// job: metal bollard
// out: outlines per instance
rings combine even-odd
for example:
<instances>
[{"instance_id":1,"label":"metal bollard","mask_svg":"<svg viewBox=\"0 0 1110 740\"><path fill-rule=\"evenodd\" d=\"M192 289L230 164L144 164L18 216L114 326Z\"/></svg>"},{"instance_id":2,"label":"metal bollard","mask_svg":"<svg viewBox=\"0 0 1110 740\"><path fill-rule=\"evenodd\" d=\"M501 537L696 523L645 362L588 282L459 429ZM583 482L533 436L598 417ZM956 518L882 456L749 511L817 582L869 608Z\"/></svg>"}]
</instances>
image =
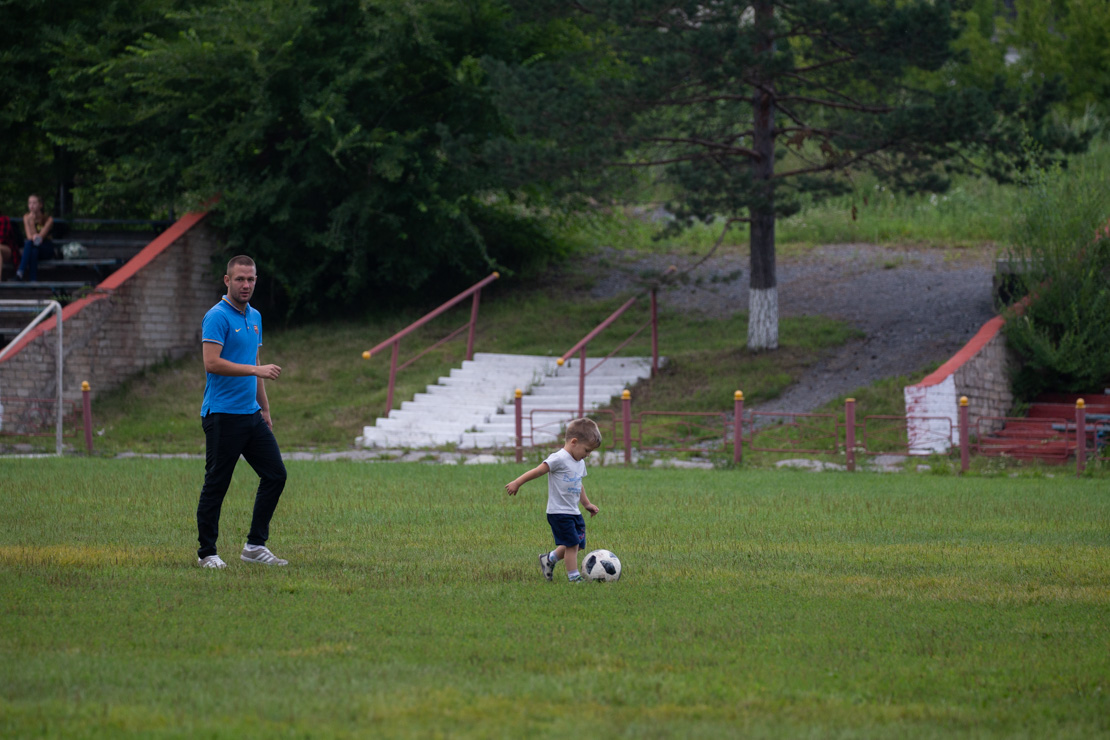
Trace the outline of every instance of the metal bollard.
<instances>
[{"instance_id":1,"label":"metal bollard","mask_svg":"<svg viewBox=\"0 0 1110 740\"><path fill-rule=\"evenodd\" d=\"M854 398L848 398L845 402L846 446L846 467L849 472L854 472L855 468L855 449L856 445L855 428L855 404L856 402Z\"/></svg>"},{"instance_id":2,"label":"metal bollard","mask_svg":"<svg viewBox=\"0 0 1110 740\"><path fill-rule=\"evenodd\" d=\"M734 434L733 457L734 463L739 464L742 460L742 433L743 393L739 390L734 391Z\"/></svg>"},{"instance_id":3,"label":"metal bollard","mask_svg":"<svg viewBox=\"0 0 1110 740\"><path fill-rule=\"evenodd\" d=\"M1077 445L1076 449L1077 459L1077 477L1081 477L1085 470L1086 462L1086 412L1084 399L1077 399L1076 404L1076 435Z\"/></svg>"},{"instance_id":4,"label":"metal bollard","mask_svg":"<svg viewBox=\"0 0 1110 740\"><path fill-rule=\"evenodd\" d=\"M515 391L514 397L515 417L515 461L518 463L522 462L522 448L523 444L522 425L522 390L518 388Z\"/></svg>"},{"instance_id":5,"label":"metal bollard","mask_svg":"<svg viewBox=\"0 0 1110 740\"><path fill-rule=\"evenodd\" d=\"M624 389L621 394L622 404L622 429L624 441L624 457L626 465L631 464L632 460L631 447L631 395L629 389Z\"/></svg>"},{"instance_id":6,"label":"metal bollard","mask_svg":"<svg viewBox=\"0 0 1110 740\"><path fill-rule=\"evenodd\" d=\"M961 473L966 473L969 468L970 442L969 439L969 401L966 396L962 396L959 400L959 420L958 418L960 441Z\"/></svg>"},{"instance_id":7,"label":"metal bollard","mask_svg":"<svg viewBox=\"0 0 1110 740\"><path fill-rule=\"evenodd\" d=\"M83 381L81 385L83 400L83 414L84 432L87 451L91 453L93 451L92 430L91 405L90 396L90 385L88 381Z\"/></svg>"}]
</instances>

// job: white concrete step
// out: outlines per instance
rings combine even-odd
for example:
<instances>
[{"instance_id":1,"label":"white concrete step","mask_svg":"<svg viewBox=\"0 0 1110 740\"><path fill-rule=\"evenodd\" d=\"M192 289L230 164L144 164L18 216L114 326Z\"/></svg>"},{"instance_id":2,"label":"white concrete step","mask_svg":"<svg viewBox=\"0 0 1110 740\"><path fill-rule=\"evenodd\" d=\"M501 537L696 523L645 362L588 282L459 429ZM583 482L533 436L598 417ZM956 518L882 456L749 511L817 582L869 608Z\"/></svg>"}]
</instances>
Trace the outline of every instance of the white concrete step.
<instances>
[{"instance_id":1,"label":"white concrete step","mask_svg":"<svg viewBox=\"0 0 1110 740\"><path fill-rule=\"evenodd\" d=\"M532 418L538 426L533 442L540 445L555 442L560 425L577 413L580 370L576 357L560 368L553 357L486 353L476 353L473 360L466 361L410 400L405 401L387 417L378 418L372 426L366 426L355 444L368 447L437 447L452 444L467 448L511 447L515 445L514 391L522 389L523 433L530 438ZM626 387L650 375L650 358L621 357L607 360L587 358L586 369L596 368L586 378L585 407L589 409L606 404ZM559 409L554 414L536 409Z\"/></svg>"}]
</instances>

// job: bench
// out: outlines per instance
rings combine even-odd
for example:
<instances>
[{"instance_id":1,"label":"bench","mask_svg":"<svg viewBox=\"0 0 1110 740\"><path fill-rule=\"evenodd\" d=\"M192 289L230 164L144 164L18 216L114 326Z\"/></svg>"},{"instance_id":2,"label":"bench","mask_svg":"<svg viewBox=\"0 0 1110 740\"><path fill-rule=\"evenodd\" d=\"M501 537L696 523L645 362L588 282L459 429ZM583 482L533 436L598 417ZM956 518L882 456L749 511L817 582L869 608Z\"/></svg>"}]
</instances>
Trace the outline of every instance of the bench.
<instances>
[{"instance_id":1,"label":"bench","mask_svg":"<svg viewBox=\"0 0 1110 740\"><path fill-rule=\"evenodd\" d=\"M46 288L55 292L60 291L78 290L82 288L90 288L94 286L87 281L8 281L0 282L0 290L33 290Z\"/></svg>"}]
</instances>

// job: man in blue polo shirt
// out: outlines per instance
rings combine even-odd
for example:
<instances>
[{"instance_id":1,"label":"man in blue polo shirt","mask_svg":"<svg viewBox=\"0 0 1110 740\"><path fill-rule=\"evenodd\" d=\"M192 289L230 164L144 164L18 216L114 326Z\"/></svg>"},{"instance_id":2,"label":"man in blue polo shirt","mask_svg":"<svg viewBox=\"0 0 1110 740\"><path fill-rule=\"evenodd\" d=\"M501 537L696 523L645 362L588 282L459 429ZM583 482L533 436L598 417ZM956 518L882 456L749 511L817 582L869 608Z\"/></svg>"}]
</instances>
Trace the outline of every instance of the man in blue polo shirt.
<instances>
[{"instance_id":1,"label":"man in blue polo shirt","mask_svg":"<svg viewBox=\"0 0 1110 740\"><path fill-rule=\"evenodd\" d=\"M260 477L249 534L240 557L244 562L282 566L289 562L276 557L265 545L269 535L269 524L285 485L286 472L274 434L264 380L277 380L282 369L274 364L258 365L261 342L261 314L248 304L258 279L255 263L247 256L236 256L229 261L224 279L228 294L205 315L202 326L202 350L207 379L201 413L206 442L206 461L205 476L197 511L198 537L198 566L208 568L224 568L227 564L218 556L216 546L221 508L238 459L242 455Z\"/></svg>"}]
</instances>

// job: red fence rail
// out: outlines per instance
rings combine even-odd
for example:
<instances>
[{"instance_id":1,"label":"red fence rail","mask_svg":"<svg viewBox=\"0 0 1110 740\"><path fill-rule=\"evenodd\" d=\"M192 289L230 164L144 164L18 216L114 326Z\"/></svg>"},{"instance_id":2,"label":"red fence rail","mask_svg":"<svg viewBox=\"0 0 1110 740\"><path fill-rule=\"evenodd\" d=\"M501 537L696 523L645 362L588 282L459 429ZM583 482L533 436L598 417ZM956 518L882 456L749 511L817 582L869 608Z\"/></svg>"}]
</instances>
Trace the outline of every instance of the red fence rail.
<instances>
[{"instance_id":1,"label":"red fence rail","mask_svg":"<svg viewBox=\"0 0 1110 740\"><path fill-rule=\"evenodd\" d=\"M391 347L391 356L386 405L383 416L387 417L392 409L397 374L428 353L458 336L464 331L468 331L466 354L466 361L473 358L475 331L482 289L499 278L499 272L493 272L488 276L387 339L362 353L363 359L369 360L376 354L387 347ZM469 321L443 338L425 348L402 364L398 365L398 359L401 340L440 315L468 298L472 299L471 313Z\"/></svg>"},{"instance_id":2,"label":"red fence rail","mask_svg":"<svg viewBox=\"0 0 1110 740\"><path fill-rule=\"evenodd\" d=\"M741 463L744 446L756 452L838 455L843 450L849 471L855 469L855 454L923 456L920 436L911 443L907 428L910 421L929 421L930 435L926 447L941 446L951 455L959 454L961 472L968 471L971 449L985 457L1002 456L1063 462L1075 453L1078 474L1082 474L1088 460L1110 460L1110 415L1097 415L1088 423L1082 399L1076 405L1076 419L1037 419L983 416L970 423L966 398L959 399L958 430L948 416L918 416L870 415L856 422L854 398L846 400L843 421L839 415L762 411L744 412L742 392L735 392L733 412L632 412L630 391L622 393L620 436L615 411L608 409L590 411L590 415L610 418L612 449L623 446L625 463L631 463L633 442L640 451L669 452L727 453L731 442L733 462ZM571 409L533 409L529 416L531 432L523 434L522 392L516 391L516 457L520 462L526 440L536 446L536 429L562 429L577 412ZM536 414L556 414L556 418L537 423ZM996 430L1004 425L1010 431L1002 435ZM1051 433L1045 434L1046 423Z\"/></svg>"},{"instance_id":3,"label":"red fence rail","mask_svg":"<svg viewBox=\"0 0 1110 740\"><path fill-rule=\"evenodd\" d=\"M974 448L980 456L1003 456L1017 458L1034 458L1064 462L1076 448L1074 430L1069 434L1067 430L1067 418L1058 419L984 416L977 418L971 428L976 439Z\"/></svg>"},{"instance_id":4,"label":"red fence rail","mask_svg":"<svg viewBox=\"0 0 1110 740\"><path fill-rule=\"evenodd\" d=\"M725 412L678 412L644 411L631 418L629 422L639 430L634 438L639 449L643 451L672 452L706 452L718 441L722 450L729 442L731 424Z\"/></svg>"},{"instance_id":5,"label":"red fence rail","mask_svg":"<svg viewBox=\"0 0 1110 740\"><path fill-rule=\"evenodd\" d=\"M749 450L760 452L771 452L825 454L837 455L840 445L840 424L835 414L768 412L752 411L743 426L750 431L745 442ZM757 436L765 441L760 447L755 444Z\"/></svg>"}]
</instances>

